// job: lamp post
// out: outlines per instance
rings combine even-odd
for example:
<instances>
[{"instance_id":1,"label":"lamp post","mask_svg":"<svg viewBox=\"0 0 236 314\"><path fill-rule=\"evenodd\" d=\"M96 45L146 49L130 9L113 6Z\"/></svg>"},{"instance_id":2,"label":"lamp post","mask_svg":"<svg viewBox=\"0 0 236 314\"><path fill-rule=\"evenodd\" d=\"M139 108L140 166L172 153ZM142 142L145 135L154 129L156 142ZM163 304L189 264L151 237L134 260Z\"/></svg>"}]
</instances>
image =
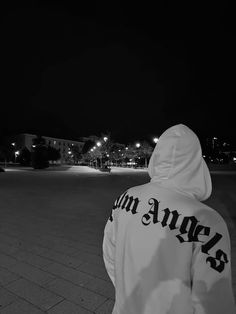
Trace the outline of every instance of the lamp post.
<instances>
[{"instance_id":1,"label":"lamp post","mask_svg":"<svg viewBox=\"0 0 236 314\"><path fill-rule=\"evenodd\" d=\"M15 151L15 164L16 162L17 155L18 157L20 152L19 151Z\"/></svg>"},{"instance_id":2,"label":"lamp post","mask_svg":"<svg viewBox=\"0 0 236 314\"><path fill-rule=\"evenodd\" d=\"M214 151L215 145L215 140L217 140L217 138L215 137L213 137L212 142L212 147Z\"/></svg>"}]
</instances>

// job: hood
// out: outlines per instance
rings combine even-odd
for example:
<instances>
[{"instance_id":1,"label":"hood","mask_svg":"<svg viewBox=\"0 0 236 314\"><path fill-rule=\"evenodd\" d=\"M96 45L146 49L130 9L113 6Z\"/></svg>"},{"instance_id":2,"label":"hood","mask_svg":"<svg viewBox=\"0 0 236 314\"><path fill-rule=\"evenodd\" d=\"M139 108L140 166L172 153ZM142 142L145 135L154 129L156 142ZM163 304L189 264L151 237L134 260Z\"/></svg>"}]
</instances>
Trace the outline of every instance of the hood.
<instances>
[{"instance_id":1,"label":"hood","mask_svg":"<svg viewBox=\"0 0 236 314\"><path fill-rule=\"evenodd\" d=\"M200 201L206 200L211 195L212 185L209 170L202 156L202 152L200 142L198 138L194 132L186 126L181 124L170 127L160 137L158 142L156 145L149 162L148 169L149 176L151 177L151 182L156 182L165 187L194 197Z\"/></svg>"}]
</instances>

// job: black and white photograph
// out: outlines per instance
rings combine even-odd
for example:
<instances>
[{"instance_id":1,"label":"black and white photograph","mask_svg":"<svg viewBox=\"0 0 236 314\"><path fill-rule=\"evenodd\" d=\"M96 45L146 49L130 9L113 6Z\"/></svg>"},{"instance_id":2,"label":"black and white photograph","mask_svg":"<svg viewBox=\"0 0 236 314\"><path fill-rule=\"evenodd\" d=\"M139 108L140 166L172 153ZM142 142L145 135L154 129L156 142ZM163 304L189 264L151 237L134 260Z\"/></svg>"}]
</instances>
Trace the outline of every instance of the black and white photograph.
<instances>
[{"instance_id":1,"label":"black and white photograph","mask_svg":"<svg viewBox=\"0 0 236 314\"><path fill-rule=\"evenodd\" d=\"M174 1L138 2L130 1L14 0L1 3L1 29L0 192L0 314L236 314L236 132L235 97L236 49L235 16L232 1L214 1L182 2Z\"/></svg>"}]
</instances>

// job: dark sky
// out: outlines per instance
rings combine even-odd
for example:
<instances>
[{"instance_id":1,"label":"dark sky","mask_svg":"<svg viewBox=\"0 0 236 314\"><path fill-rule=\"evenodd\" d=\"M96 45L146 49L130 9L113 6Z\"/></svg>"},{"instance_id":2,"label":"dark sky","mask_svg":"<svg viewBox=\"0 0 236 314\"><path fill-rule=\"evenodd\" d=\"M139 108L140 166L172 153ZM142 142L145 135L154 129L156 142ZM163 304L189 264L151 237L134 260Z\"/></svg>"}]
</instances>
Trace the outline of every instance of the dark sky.
<instances>
[{"instance_id":1,"label":"dark sky","mask_svg":"<svg viewBox=\"0 0 236 314\"><path fill-rule=\"evenodd\" d=\"M165 1L155 7L148 2L108 1L91 2L87 1L9 1L10 4L1 10L4 14L1 29L1 72L3 81L1 96L1 133L27 132L74 139L79 137L111 132L112 138L122 142L148 138L154 135L159 135L168 127L176 123L183 123L189 126L200 136L215 136L234 139L235 133L235 116L233 112L233 99L235 68L235 38L233 9L228 1L216 2L206 5L207 0L186 6Z\"/></svg>"}]
</instances>

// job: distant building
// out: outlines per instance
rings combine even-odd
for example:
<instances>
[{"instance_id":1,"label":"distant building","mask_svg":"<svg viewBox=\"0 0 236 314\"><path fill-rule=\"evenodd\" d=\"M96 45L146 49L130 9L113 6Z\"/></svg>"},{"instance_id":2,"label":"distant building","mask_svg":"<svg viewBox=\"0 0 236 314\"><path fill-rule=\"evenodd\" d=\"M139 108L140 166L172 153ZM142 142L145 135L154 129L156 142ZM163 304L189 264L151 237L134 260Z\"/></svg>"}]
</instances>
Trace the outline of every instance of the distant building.
<instances>
[{"instance_id":1,"label":"distant building","mask_svg":"<svg viewBox=\"0 0 236 314\"><path fill-rule=\"evenodd\" d=\"M41 137L45 139L46 145L49 145L55 148L60 150L61 158L59 162L62 163L66 163L72 153L71 150L73 146L77 147L79 151L82 151L83 145L84 147L84 142L58 138L46 136ZM16 150L20 150L25 147L31 151L33 150L33 139L37 137L37 136L33 134L23 133L22 134L18 134L10 137L8 138L14 146L15 146Z\"/></svg>"}]
</instances>

